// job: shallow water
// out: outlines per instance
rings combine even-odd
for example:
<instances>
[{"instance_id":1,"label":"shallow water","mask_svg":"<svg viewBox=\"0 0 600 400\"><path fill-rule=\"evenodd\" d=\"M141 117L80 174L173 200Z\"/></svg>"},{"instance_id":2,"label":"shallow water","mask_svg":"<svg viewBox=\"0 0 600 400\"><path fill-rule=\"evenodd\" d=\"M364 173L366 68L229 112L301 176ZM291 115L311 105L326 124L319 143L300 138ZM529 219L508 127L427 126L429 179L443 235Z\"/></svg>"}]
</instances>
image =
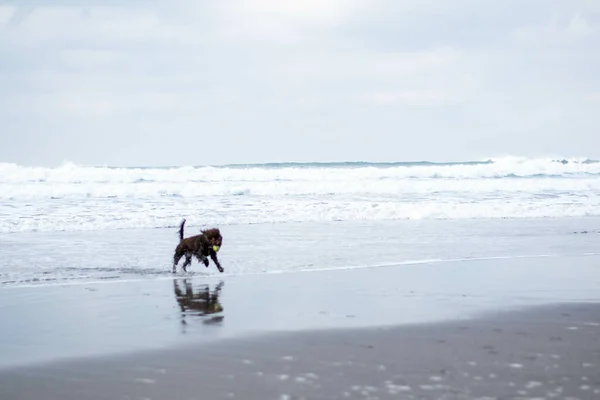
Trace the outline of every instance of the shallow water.
<instances>
[{"instance_id":1,"label":"shallow water","mask_svg":"<svg viewBox=\"0 0 600 400\"><path fill-rule=\"evenodd\" d=\"M194 262L188 273L171 274L171 256L177 241L176 229L150 229L82 232L15 233L0 236L0 317L6 323L0 334L1 364L12 365L69 357L108 354L175 345L191 340L213 340L264 332L375 326L466 318L482 311L566 301L597 301L600 278L598 260L599 218L469 221L406 221L265 224L222 227L224 242L219 257L227 272L221 275L211 263L209 269ZM186 235L197 232L197 227L189 226Z\"/></svg>"},{"instance_id":2,"label":"shallow water","mask_svg":"<svg viewBox=\"0 0 600 400\"><path fill-rule=\"evenodd\" d=\"M462 220L390 221L264 224L222 226L221 231L225 239L219 255L227 275L240 275L356 268L374 268L395 265L443 262L450 260L569 255L581 255L600 252L600 218L565 219L504 220ZM28 285L71 284L102 280L129 280L171 278L172 253L178 239L176 229L141 229L129 230L74 232L31 232L0 235L0 288ZM187 274L178 269L178 276L221 276L212 263L208 269L194 261ZM186 236L198 233L198 227L186 226Z\"/></svg>"}]
</instances>

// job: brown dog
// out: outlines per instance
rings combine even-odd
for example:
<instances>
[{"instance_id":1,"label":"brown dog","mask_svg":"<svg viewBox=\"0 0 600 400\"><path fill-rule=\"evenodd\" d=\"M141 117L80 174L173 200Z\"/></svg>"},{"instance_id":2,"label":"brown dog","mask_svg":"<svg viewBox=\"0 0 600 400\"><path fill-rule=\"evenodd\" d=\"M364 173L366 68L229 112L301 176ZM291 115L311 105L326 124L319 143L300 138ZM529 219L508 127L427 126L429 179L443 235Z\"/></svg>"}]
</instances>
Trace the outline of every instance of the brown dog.
<instances>
[{"instance_id":1,"label":"brown dog","mask_svg":"<svg viewBox=\"0 0 600 400\"><path fill-rule=\"evenodd\" d=\"M192 256L194 256L207 267L209 266L208 255L211 258L221 273L225 271L218 262L217 254L222 244L222 237L219 230L215 228L201 231L201 234L189 237L184 239L184 225L186 221L185 219L180 223L179 233L180 241L175 250L173 265L173 273L176 273L176 267L180 259L185 255L185 261L182 266L183 270L187 272L187 268L191 263Z\"/></svg>"}]
</instances>

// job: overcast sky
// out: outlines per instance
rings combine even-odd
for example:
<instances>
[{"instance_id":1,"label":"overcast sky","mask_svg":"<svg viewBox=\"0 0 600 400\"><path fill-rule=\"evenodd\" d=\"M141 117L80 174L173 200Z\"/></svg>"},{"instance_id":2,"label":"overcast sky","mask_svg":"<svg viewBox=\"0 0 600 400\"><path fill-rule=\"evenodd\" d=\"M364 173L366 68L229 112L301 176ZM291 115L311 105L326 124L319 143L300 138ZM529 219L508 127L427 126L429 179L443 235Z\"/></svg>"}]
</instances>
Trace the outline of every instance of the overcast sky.
<instances>
[{"instance_id":1,"label":"overcast sky","mask_svg":"<svg viewBox=\"0 0 600 400\"><path fill-rule=\"evenodd\" d=\"M97 165L190 165L290 161L347 161L470 160L504 155L535 156L585 156L600 160L600 0L315 0L289 1L275 0L161 1L123 0L59 1L0 0L0 162L55 166L65 161Z\"/></svg>"}]
</instances>

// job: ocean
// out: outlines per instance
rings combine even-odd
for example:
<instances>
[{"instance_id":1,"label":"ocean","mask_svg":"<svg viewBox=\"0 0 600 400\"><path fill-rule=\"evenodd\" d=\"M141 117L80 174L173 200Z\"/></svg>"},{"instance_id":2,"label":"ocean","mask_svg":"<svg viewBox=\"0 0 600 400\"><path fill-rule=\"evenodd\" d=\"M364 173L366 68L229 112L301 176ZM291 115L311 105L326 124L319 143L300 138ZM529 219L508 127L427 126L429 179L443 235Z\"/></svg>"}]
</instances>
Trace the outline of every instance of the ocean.
<instances>
[{"instance_id":1,"label":"ocean","mask_svg":"<svg viewBox=\"0 0 600 400\"><path fill-rule=\"evenodd\" d=\"M186 236L198 233L201 228L218 226L226 237L220 255L227 275L296 272L329 269L384 267L459 259L495 257L520 257L589 254L598 251L597 240L600 212L600 162L587 159L554 159L506 157L492 160L446 163L420 162L374 163L291 163L244 165L122 168L106 166L80 166L69 163L53 168L29 167L5 163L0 165L0 286L64 284L104 280L169 278L177 225L186 217ZM194 263L189 273L211 276L219 273L212 266L207 269Z\"/></svg>"},{"instance_id":2,"label":"ocean","mask_svg":"<svg viewBox=\"0 0 600 400\"><path fill-rule=\"evenodd\" d=\"M199 224L216 225L297 222L445 219L479 219L569 217L596 216L600 214L600 162L585 159L571 160L505 158L490 161L455 163L385 163L278 164L156 168L87 167L68 164L54 168L36 168L0 163L0 233L158 228L174 227L185 217Z\"/></svg>"}]
</instances>

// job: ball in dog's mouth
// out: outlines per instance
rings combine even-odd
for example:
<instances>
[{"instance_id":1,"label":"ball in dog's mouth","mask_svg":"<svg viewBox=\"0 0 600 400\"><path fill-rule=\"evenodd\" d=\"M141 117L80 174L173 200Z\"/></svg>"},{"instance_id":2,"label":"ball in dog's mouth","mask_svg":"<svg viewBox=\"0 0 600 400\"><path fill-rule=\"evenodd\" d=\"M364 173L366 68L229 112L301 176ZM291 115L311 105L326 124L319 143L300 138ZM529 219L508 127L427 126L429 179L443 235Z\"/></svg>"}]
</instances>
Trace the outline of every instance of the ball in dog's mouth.
<instances>
[{"instance_id":1,"label":"ball in dog's mouth","mask_svg":"<svg viewBox=\"0 0 600 400\"><path fill-rule=\"evenodd\" d=\"M214 245L213 248L214 251L217 252L219 251L220 247L216 245Z\"/></svg>"}]
</instances>

